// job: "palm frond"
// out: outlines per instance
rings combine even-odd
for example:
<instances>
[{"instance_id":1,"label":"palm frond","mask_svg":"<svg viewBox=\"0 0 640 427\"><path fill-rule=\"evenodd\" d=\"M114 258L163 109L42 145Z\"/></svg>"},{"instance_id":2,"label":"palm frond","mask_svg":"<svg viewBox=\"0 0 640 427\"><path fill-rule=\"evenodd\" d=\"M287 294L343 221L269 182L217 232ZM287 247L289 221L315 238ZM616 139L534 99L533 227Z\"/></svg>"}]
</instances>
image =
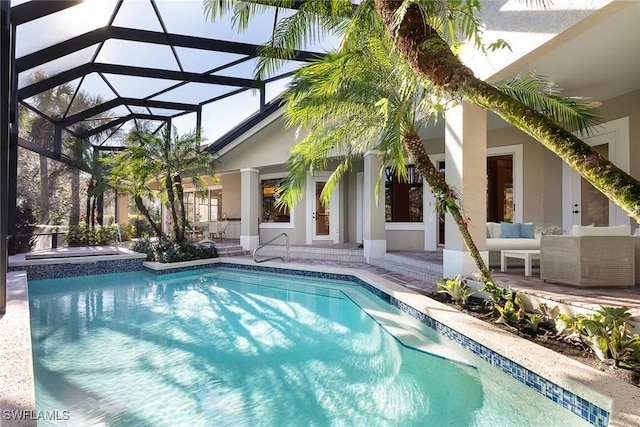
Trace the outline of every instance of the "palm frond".
<instances>
[{"instance_id":1,"label":"palm frond","mask_svg":"<svg viewBox=\"0 0 640 427\"><path fill-rule=\"evenodd\" d=\"M600 103L585 98L560 96L562 89L549 79L529 72L520 74L512 79L493 84L495 87L513 97L529 107L538 111L570 131L577 131L588 135L592 133L597 125L602 124L602 119L597 113Z\"/></svg>"}]
</instances>

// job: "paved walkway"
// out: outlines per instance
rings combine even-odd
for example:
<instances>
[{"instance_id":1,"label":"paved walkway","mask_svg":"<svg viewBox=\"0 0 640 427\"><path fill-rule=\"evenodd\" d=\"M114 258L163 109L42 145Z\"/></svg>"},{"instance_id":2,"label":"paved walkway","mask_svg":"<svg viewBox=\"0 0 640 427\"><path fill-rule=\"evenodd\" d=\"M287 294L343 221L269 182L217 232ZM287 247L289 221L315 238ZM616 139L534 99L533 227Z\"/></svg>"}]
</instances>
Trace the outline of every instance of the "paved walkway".
<instances>
[{"instance_id":1,"label":"paved walkway","mask_svg":"<svg viewBox=\"0 0 640 427\"><path fill-rule=\"evenodd\" d=\"M634 318L640 323L640 287L628 288L581 288L565 285L544 282L539 276L539 267L533 267L532 276L527 278L524 274L524 267L509 267L508 273L501 273L499 268L492 268L492 274L498 285L505 286L510 285L514 288L530 294L558 302L589 309L596 309L601 305L618 307L625 306L629 308ZM352 263L303 259L292 259L292 262L314 265L326 265L329 269L333 266L367 270L423 293L430 293L436 290L435 286L407 276L363 263ZM442 263L442 255L440 251L430 252L396 251L393 254L424 260L435 263Z\"/></svg>"}]
</instances>

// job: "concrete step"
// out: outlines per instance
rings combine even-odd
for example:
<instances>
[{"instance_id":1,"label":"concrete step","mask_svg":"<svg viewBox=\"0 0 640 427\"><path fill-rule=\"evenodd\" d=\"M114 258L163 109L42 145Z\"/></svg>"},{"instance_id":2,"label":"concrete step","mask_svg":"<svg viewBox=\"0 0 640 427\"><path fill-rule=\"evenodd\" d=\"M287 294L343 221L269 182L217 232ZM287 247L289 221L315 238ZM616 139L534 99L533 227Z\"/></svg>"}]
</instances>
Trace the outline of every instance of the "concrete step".
<instances>
[{"instance_id":1,"label":"concrete step","mask_svg":"<svg viewBox=\"0 0 640 427\"><path fill-rule=\"evenodd\" d=\"M442 279L442 265L438 263L431 263L427 261L412 258L404 257L400 255L385 253L382 258L372 259L372 265L419 280L425 283L434 285L438 281Z\"/></svg>"},{"instance_id":2,"label":"concrete step","mask_svg":"<svg viewBox=\"0 0 640 427\"><path fill-rule=\"evenodd\" d=\"M219 257L245 256L251 254L240 245L231 245L225 246L217 247Z\"/></svg>"},{"instance_id":3,"label":"concrete step","mask_svg":"<svg viewBox=\"0 0 640 427\"><path fill-rule=\"evenodd\" d=\"M331 261L348 262L365 263L365 261L362 249L333 248L327 247L297 246L290 246L289 249L290 258L293 260L298 259L310 259L322 261ZM268 257L286 257L286 246L278 245L270 245L259 249L257 256L258 259Z\"/></svg>"}]
</instances>

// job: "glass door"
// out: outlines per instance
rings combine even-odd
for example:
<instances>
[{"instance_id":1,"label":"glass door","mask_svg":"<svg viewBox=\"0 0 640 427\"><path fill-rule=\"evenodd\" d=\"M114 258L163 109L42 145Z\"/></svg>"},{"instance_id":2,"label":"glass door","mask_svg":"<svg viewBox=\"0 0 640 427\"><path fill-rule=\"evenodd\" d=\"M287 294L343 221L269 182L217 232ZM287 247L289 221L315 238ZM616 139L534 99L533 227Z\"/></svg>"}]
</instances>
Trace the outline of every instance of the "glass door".
<instances>
[{"instance_id":1,"label":"glass door","mask_svg":"<svg viewBox=\"0 0 640 427\"><path fill-rule=\"evenodd\" d=\"M326 184L326 180L316 178L314 184L314 200L315 198L313 217L313 240L322 240L331 238L330 235L330 205L324 205L321 201L321 194Z\"/></svg>"}]
</instances>

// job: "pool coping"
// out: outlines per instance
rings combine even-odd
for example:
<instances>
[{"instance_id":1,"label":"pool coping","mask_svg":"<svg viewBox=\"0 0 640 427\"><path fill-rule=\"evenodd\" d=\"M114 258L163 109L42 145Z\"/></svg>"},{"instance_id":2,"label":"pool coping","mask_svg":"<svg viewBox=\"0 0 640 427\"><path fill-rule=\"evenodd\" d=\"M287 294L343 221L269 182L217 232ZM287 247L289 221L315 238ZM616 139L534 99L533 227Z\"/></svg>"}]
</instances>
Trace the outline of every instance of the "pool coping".
<instances>
[{"instance_id":1,"label":"pool coping","mask_svg":"<svg viewBox=\"0 0 640 427\"><path fill-rule=\"evenodd\" d=\"M316 266L304 264L285 264L278 262L255 264L252 260L239 258L217 258L206 260L158 266L154 263L143 262L144 270L157 274L163 274L216 266L220 264L252 270L270 269L350 276L360 280L388 296L392 304L415 317L427 317L443 326L437 328L439 333L446 335L452 330L461 336L489 349L506 359L579 396L586 395L592 404L609 411L609 426L640 425L640 392L634 386L553 351L512 334L436 301L369 271L338 267ZM4 381L0 393L0 411L7 409L23 410L35 416L35 397L31 348L27 278L25 272L14 272L8 274L7 289L9 300L6 315L0 319L0 350L6 363L0 364L0 378ZM35 420L8 420L1 411L0 426L35 426Z\"/></svg>"}]
</instances>

